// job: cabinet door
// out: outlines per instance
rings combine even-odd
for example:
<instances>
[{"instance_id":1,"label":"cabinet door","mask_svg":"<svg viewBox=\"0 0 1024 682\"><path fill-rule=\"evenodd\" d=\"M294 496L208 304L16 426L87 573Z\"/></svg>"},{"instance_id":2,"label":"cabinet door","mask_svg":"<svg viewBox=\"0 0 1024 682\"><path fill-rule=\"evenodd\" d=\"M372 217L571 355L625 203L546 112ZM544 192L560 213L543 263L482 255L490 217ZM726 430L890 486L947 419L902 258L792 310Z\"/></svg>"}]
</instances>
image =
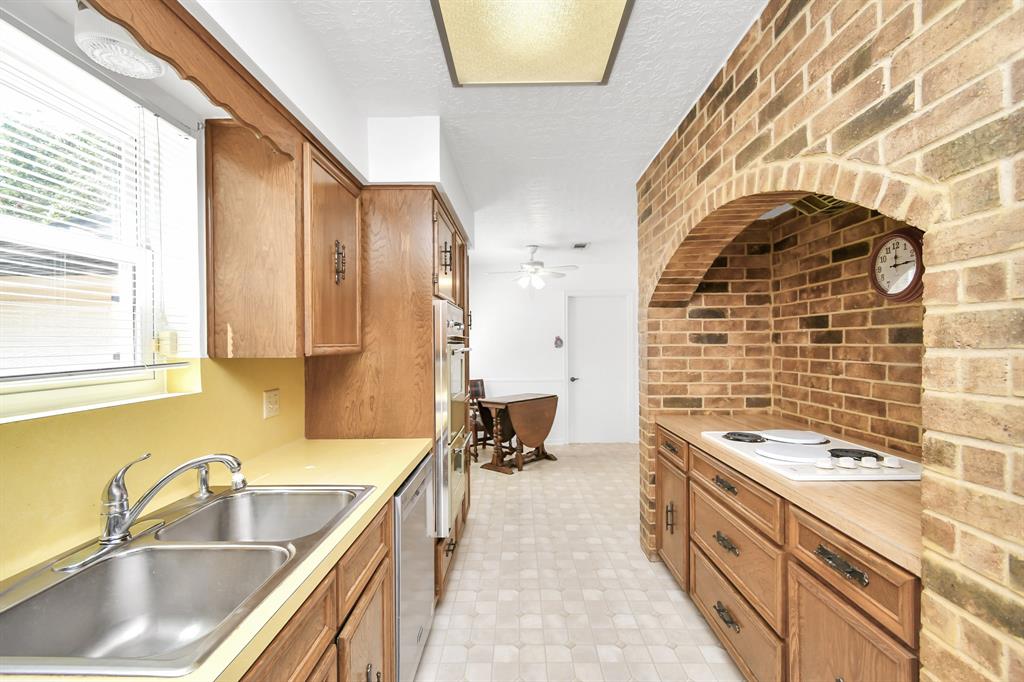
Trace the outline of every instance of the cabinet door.
<instances>
[{"instance_id":1,"label":"cabinet door","mask_svg":"<svg viewBox=\"0 0 1024 682\"><path fill-rule=\"evenodd\" d=\"M304 147L304 225L305 251L304 266L305 328L305 351L307 355L334 354L359 351L361 346L360 224L358 190L331 161L307 143Z\"/></svg>"},{"instance_id":2,"label":"cabinet door","mask_svg":"<svg viewBox=\"0 0 1024 682\"><path fill-rule=\"evenodd\" d=\"M390 560L385 560L364 591L338 636L339 676L343 682L394 682L393 671L394 646L393 641L393 584Z\"/></svg>"},{"instance_id":3,"label":"cabinet door","mask_svg":"<svg viewBox=\"0 0 1024 682\"><path fill-rule=\"evenodd\" d=\"M206 125L207 280L208 351L211 358L259 358L298 357L302 355L300 307L302 279L299 231L302 227L298 210L299 164L291 157L278 152L266 138L258 138L248 129L231 121L209 120Z\"/></svg>"},{"instance_id":4,"label":"cabinet door","mask_svg":"<svg viewBox=\"0 0 1024 682\"><path fill-rule=\"evenodd\" d=\"M659 554L682 587L686 590L688 579L688 509L687 480L684 473L662 456L658 456L656 467L656 494L658 509L657 519L660 538Z\"/></svg>"},{"instance_id":5,"label":"cabinet door","mask_svg":"<svg viewBox=\"0 0 1024 682\"><path fill-rule=\"evenodd\" d=\"M435 269L434 277L435 283L434 292L436 296L442 297L457 303L456 295L457 251L455 240L457 231L440 202L435 199L433 216L434 224Z\"/></svg>"},{"instance_id":6,"label":"cabinet door","mask_svg":"<svg viewBox=\"0 0 1024 682\"><path fill-rule=\"evenodd\" d=\"M243 677L241 682L304 682L321 667L323 651L330 647L338 625L336 573L332 570L278 634Z\"/></svg>"},{"instance_id":7,"label":"cabinet door","mask_svg":"<svg viewBox=\"0 0 1024 682\"><path fill-rule=\"evenodd\" d=\"M789 570L789 658L790 682L844 681L849 682L911 682L916 679L917 664L916 657L805 570L792 561Z\"/></svg>"}]
</instances>

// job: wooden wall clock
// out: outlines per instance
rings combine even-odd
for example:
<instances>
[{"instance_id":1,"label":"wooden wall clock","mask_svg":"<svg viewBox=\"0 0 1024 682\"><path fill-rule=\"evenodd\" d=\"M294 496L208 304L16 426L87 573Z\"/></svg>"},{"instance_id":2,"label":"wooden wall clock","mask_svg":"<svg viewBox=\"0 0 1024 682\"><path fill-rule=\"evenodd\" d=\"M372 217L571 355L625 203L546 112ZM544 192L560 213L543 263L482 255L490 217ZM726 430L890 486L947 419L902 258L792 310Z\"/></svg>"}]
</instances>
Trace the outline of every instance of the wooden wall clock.
<instances>
[{"instance_id":1,"label":"wooden wall clock","mask_svg":"<svg viewBox=\"0 0 1024 682\"><path fill-rule=\"evenodd\" d=\"M913 300L921 295L923 288L922 279L924 270L922 242L923 232L912 226L895 230L879 238L869 257L871 285L880 295L893 302L904 302Z\"/></svg>"}]
</instances>

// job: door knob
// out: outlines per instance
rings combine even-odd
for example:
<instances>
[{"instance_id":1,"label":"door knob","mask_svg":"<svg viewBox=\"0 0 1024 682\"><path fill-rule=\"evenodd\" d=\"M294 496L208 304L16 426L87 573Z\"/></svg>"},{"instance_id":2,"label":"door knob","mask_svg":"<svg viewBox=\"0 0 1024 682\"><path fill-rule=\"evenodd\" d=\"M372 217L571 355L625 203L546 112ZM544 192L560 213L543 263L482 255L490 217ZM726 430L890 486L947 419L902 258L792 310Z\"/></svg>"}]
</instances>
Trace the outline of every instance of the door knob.
<instances>
[{"instance_id":1,"label":"door knob","mask_svg":"<svg viewBox=\"0 0 1024 682\"><path fill-rule=\"evenodd\" d=\"M570 377L570 382L574 383L580 379L580 377L578 377L572 376L574 377Z\"/></svg>"}]
</instances>

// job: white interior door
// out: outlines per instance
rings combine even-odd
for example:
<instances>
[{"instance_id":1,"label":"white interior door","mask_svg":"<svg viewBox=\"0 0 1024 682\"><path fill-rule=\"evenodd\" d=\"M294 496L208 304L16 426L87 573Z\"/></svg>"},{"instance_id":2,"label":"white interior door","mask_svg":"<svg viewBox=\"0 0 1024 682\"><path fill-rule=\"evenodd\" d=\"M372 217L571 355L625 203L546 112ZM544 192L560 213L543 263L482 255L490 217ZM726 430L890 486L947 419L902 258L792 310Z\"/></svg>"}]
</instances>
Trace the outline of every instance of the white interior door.
<instances>
[{"instance_id":1,"label":"white interior door","mask_svg":"<svg viewBox=\"0 0 1024 682\"><path fill-rule=\"evenodd\" d=\"M567 300L568 336L566 344L568 351L569 438L571 442L625 442L636 440L629 434L630 387L629 348L631 323L628 297L621 295L596 295L592 296L569 296Z\"/></svg>"}]
</instances>

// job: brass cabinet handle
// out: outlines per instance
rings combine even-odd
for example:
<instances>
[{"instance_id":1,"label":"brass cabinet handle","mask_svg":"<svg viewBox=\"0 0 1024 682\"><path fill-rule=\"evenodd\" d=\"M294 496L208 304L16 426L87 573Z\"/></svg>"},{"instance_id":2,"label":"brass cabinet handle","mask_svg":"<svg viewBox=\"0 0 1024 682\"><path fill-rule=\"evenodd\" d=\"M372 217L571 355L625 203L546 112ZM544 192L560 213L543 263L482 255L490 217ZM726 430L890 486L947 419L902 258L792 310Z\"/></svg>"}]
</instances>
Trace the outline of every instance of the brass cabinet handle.
<instances>
[{"instance_id":1,"label":"brass cabinet handle","mask_svg":"<svg viewBox=\"0 0 1024 682\"><path fill-rule=\"evenodd\" d=\"M452 248L448 241L446 240L442 249L441 250L441 266L445 275L450 274L452 267Z\"/></svg>"},{"instance_id":2,"label":"brass cabinet handle","mask_svg":"<svg viewBox=\"0 0 1024 682\"><path fill-rule=\"evenodd\" d=\"M674 454L678 454L678 451L674 444L669 441L664 441L663 444L665 448L669 451Z\"/></svg>"},{"instance_id":3,"label":"brass cabinet handle","mask_svg":"<svg viewBox=\"0 0 1024 682\"><path fill-rule=\"evenodd\" d=\"M367 665L366 670L366 682L373 682L372 673L372 663Z\"/></svg>"},{"instance_id":4,"label":"brass cabinet handle","mask_svg":"<svg viewBox=\"0 0 1024 682\"><path fill-rule=\"evenodd\" d=\"M335 240L334 245L333 263L334 267L334 280L336 285L346 279L347 261L345 245L341 244L339 240Z\"/></svg>"},{"instance_id":5,"label":"brass cabinet handle","mask_svg":"<svg viewBox=\"0 0 1024 682\"><path fill-rule=\"evenodd\" d=\"M713 536L717 543L727 551L735 556L739 556L740 554L739 548L733 543L729 537L716 529L714 536Z\"/></svg>"},{"instance_id":6,"label":"brass cabinet handle","mask_svg":"<svg viewBox=\"0 0 1024 682\"><path fill-rule=\"evenodd\" d=\"M669 530L670 534L674 534L674 528L675 524L674 513L675 513L674 502L670 502L666 507L666 529Z\"/></svg>"},{"instance_id":7,"label":"brass cabinet handle","mask_svg":"<svg viewBox=\"0 0 1024 682\"><path fill-rule=\"evenodd\" d=\"M735 621L730 612L722 603L721 601L717 601L713 607L717 614L724 624L738 634L741 629L739 624Z\"/></svg>"},{"instance_id":8,"label":"brass cabinet handle","mask_svg":"<svg viewBox=\"0 0 1024 682\"><path fill-rule=\"evenodd\" d=\"M725 491L733 495L738 495L738 490L732 483L716 474L713 480L716 486Z\"/></svg>"},{"instance_id":9,"label":"brass cabinet handle","mask_svg":"<svg viewBox=\"0 0 1024 682\"><path fill-rule=\"evenodd\" d=\"M863 587L868 587L870 579L867 573L851 565L847 560L837 553L830 550L820 543L813 553L818 557L826 564L845 577L846 579L857 583Z\"/></svg>"}]
</instances>

